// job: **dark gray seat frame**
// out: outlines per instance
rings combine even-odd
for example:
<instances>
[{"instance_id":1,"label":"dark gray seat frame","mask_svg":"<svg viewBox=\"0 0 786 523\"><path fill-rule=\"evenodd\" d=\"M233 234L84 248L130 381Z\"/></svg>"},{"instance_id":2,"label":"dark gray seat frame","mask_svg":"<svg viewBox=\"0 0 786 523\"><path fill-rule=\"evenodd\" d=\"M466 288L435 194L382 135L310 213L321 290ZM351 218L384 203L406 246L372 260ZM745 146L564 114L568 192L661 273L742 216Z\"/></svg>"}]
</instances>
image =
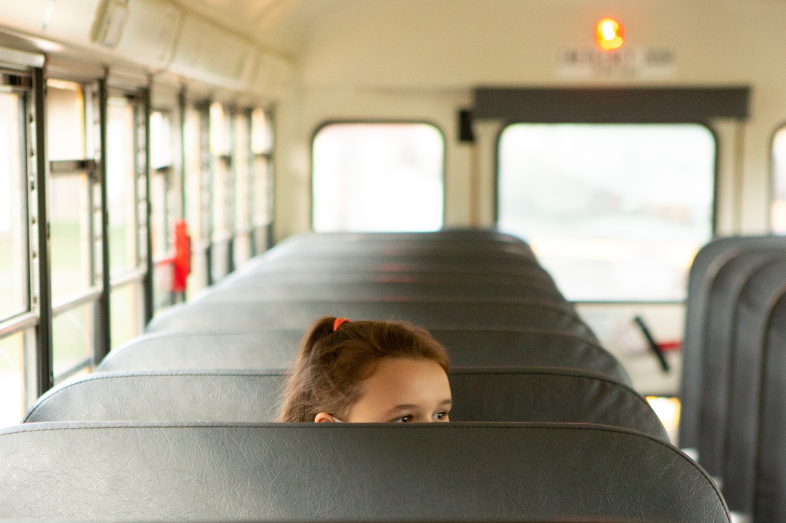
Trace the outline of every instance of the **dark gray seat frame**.
<instances>
[{"instance_id":1,"label":"dark gray seat frame","mask_svg":"<svg viewBox=\"0 0 786 523\"><path fill-rule=\"evenodd\" d=\"M570 520L705 523L729 523L729 514L715 485L702 469L671 445L632 431L594 425L568 424L417 424L413 425L315 424L214 424L200 425L133 423L38 423L0 430L0 519L23 521L57 518L62 521L261 521L298 522L322 520L362 523L412 521L437 522Z\"/></svg>"}]
</instances>

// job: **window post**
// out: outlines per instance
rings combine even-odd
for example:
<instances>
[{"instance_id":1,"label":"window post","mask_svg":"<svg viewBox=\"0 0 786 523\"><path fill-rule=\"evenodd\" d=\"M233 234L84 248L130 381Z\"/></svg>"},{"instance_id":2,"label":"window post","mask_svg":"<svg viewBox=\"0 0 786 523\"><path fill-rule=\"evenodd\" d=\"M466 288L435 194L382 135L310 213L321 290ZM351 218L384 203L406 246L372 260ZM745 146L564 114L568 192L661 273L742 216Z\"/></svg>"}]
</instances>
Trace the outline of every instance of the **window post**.
<instances>
[{"instance_id":1,"label":"window post","mask_svg":"<svg viewBox=\"0 0 786 523\"><path fill-rule=\"evenodd\" d=\"M108 116L107 111L108 95L106 78L100 78L98 82L99 130L99 151L100 161L98 165L99 184L101 197L100 211L101 215L100 225L101 249L100 271L101 285L101 296L97 303L96 316L96 332L95 355L96 364L100 362L111 349L110 308L111 289L110 272L109 223L107 177L107 136Z\"/></svg>"},{"instance_id":2,"label":"window post","mask_svg":"<svg viewBox=\"0 0 786 523\"><path fill-rule=\"evenodd\" d=\"M37 206L36 237L32 239L36 246L32 256L37 260L37 280L38 291L33 304L37 309L39 318L36 336L38 342L36 363L37 373L37 392L39 396L54 386L53 361L51 278L49 235L49 222L47 208L47 194L48 164L46 154L46 89L44 68L32 68L33 86L33 112L30 116L31 123L30 156L29 169L34 179Z\"/></svg>"},{"instance_id":3,"label":"window post","mask_svg":"<svg viewBox=\"0 0 786 523\"><path fill-rule=\"evenodd\" d=\"M145 263L146 273L143 281L144 293L144 322L146 326L152 319L154 314L154 267L152 237L151 171L150 122L151 112L150 87L141 89L142 120L144 139L144 159L142 167L144 171L145 197L145 214L142 218L145 224ZM161 232L166 235L166 230Z\"/></svg>"}]
</instances>

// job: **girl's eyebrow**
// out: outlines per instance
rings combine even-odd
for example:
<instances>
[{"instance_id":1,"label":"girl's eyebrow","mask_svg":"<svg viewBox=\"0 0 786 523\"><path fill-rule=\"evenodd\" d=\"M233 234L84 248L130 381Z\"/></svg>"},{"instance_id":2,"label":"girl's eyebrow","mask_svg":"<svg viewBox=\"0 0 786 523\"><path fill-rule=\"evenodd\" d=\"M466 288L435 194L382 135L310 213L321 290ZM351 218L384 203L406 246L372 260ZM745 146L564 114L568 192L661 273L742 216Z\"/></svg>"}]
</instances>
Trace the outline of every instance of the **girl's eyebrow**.
<instances>
[{"instance_id":1,"label":"girl's eyebrow","mask_svg":"<svg viewBox=\"0 0 786 523\"><path fill-rule=\"evenodd\" d=\"M402 404L394 407L389 410L389 412L393 412L403 410L407 410L414 409L418 408L418 405L412 404ZM440 402L440 406L452 405L452 398L447 398Z\"/></svg>"},{"instance_id":2,"label":"girl's eyebrow","mask_svg":"<svg viewBox=\"0 0 786 523\"><path fill-rule=\"evenodd\" d=\"M389 412L404 410L414 409L418 407L417 405L413 404L401 404L403 405L398 405L392 408Z\"/></svg>"}]
</instances>

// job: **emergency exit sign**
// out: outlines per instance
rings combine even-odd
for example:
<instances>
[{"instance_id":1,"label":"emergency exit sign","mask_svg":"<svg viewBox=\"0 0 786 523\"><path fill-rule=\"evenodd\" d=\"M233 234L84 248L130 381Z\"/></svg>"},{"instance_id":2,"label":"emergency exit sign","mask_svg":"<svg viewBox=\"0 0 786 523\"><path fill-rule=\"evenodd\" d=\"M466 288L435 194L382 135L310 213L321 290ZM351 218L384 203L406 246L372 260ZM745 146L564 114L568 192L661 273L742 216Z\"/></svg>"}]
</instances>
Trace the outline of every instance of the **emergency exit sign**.
<instances>
[{"instance_id":1,"label":"emergency exit sign","mask_svg":"<svg viewBox=\"0 0 786 523\"><path fill-rule=\"evenodd\" d=\"M676 51L666 48L623 48L615 51L605 52L593 47L562 49L557 55L557 73L562 76L578 78L601 77L668 77L674 75L676 68Z\"/></svg>"}]
</instances>

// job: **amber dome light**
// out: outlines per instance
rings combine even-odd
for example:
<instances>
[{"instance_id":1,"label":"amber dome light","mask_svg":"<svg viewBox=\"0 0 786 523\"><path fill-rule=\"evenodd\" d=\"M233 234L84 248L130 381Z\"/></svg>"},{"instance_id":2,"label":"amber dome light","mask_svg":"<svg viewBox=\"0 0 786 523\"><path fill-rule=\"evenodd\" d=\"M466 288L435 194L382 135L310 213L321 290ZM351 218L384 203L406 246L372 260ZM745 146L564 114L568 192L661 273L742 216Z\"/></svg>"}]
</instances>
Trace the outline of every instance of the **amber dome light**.
<instances>
[{"instance_id":1,"label":"amber dome light","mask_svg":"<svg viewBox=\"0 0 786 523\"><path fill-rule=\"evenodd\" d=\"M616 20L612 18L604 18L596 24L595 31L595 42L599 49L603 51L613 51L618 49L623 45L624 39L624 27Z\"/></svg>"}]
</instances>

